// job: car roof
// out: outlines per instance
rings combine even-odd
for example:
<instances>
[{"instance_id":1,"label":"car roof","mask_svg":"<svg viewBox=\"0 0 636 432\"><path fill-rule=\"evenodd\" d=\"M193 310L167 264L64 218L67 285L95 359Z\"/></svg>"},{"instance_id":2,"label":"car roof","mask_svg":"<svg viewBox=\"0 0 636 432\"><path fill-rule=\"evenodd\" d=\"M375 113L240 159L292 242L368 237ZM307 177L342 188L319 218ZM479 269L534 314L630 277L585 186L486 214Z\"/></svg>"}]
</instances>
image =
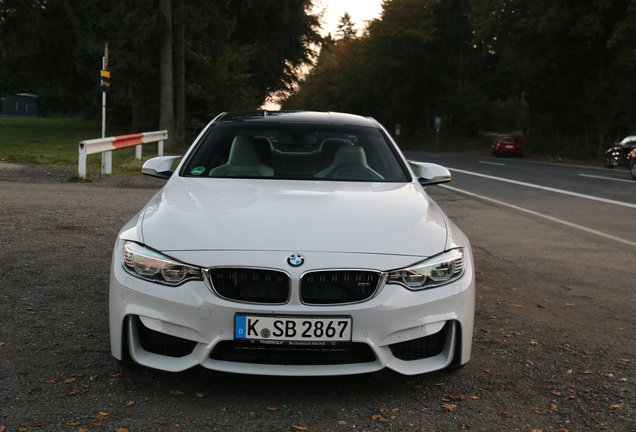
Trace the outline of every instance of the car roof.
<instances>
[{"instance_id":1,"label":"car roof","mask_svg":"<svg viewBox=\"0 0 636 432\"><path fill-rule=\"evenodd\" d=\"M215 122L220 123L243 122L250 121L248 122L286 123L299 123L318 124L341 125L355 126L377 128L377 122L372 118L351 114L332 112L298 111L272 111L259 110L255 111L230 112L220 115Z\"/></svg>"},{"instance_id":2,"label":"car roof","mask_svg":"<svg viewBox=\"0 0 636 432\"><path fill-rule=\"evenodd\" d=\"M633 142L636 142L636 135L631 135L633 136L628 136L626 137L618 144L623 145Z\"/></svg>"}]
</instances>

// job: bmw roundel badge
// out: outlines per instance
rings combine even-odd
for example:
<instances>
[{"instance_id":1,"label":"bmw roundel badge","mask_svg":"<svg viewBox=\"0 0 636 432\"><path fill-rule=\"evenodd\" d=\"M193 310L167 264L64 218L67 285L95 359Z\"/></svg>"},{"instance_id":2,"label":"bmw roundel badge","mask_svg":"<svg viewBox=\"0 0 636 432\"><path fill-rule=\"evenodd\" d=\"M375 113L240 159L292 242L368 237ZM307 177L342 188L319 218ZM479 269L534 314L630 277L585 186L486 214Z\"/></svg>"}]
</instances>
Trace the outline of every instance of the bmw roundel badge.
<instances>
[{"instance_id":1,"label":"bmw roundel badge","mask_svg":"<svg viewBox=\"0 0 636 432\"><path fill-rule=\"evenodd\" d=\"M287 258L287 262L290 266L294 267L298 267L304 264L304 258L302 255L298 254L293 254Z\"/></svg>"}]
</instances>

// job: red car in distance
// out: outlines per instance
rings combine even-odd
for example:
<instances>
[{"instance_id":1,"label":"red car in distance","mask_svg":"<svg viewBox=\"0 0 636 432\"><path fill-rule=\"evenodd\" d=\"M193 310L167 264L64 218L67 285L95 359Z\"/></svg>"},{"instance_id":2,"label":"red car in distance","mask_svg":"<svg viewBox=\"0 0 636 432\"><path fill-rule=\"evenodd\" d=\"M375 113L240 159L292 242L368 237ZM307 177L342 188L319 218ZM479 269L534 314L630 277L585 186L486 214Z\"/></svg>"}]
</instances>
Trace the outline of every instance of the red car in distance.
<instances>
[{"instance_id":1,"label":"red car in distance","mask_svg":"<svg viewBox=\"0 0 636 432\"><path fill-rule=\"evenodd\" d=\"M494 156L507 155L511 155L522 156L522 149L521 144L518 138L514 136L510 135L498 135L494 140L492 147L492 152Z\"/></svg>"}]
</instances>

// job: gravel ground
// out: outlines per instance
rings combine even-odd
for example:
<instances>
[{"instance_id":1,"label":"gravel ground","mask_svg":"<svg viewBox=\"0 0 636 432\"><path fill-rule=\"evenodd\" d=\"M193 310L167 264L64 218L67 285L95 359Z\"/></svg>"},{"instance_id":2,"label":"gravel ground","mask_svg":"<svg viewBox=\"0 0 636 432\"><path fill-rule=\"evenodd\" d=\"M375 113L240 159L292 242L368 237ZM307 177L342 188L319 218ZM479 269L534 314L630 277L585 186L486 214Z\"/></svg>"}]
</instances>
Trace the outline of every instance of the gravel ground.
<instances>
[{"instance_id":1,"label":"gravel ground","mask_svg":"<svg viewBox=\"0 0 636 432\"><path fill-rule=\"evenodd\" d=\"M455 371L408 377L377 375L325 378L281 378L234 375L199 369L173 374L122 365L110 356L107 302L110 256L116 232L164 184L161 180L139 176L111 176L88 183L64 183L76 171L52 167L13 165L0 161L0 309L3 323L0 327L0 432L20 431L316 431L636 431L635 351L633 295L612 301L595 295L595 291L607 293L613 288L607 278L593 279L580 261L563 279L553 274L553 261L542 260L537 251L525 251L532 266L497 253L499 239L477 222L496 213L491 205L466 199L444 189L430 189L431 194L472 239L477 268L478 295L473 359L464 367ZM623 274L613 275L612 281L633 287L633 250L616 254L617 266L624 267ZM544 251L564 233L546 234ZM588 253L612 253L598 246ZM548 270L537 276L537 265Z\"/></svg>"}]
</instances>

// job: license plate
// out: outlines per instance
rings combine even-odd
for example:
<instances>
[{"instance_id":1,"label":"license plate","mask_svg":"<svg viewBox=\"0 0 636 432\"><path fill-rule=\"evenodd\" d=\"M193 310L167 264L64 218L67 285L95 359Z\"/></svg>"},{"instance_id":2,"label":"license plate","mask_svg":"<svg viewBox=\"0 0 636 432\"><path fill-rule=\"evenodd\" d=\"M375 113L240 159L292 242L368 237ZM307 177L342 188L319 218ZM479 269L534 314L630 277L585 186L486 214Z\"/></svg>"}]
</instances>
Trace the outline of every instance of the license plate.
<instances>
[{"instance_id":1,"label":"license plate","mask_svg":"<svg viewBox=\"0 0 636 432\"><path fill-rule=\"evenodd\" d=\"M506 145L505 148L508 149L514 149L514 146L512 145Z\"/></svg>"},{"instance_id":2,"label":"license plate","mask_svg":"<svg viewBox=\"0 0 636 432\"><path fill-rule=\"evenodd\" d=\"M288 342L351 342L352 317L301 317L279 316L237 315L235 317L235 338L243 340L275 341Z\"/></svg>"}]
</instances>

